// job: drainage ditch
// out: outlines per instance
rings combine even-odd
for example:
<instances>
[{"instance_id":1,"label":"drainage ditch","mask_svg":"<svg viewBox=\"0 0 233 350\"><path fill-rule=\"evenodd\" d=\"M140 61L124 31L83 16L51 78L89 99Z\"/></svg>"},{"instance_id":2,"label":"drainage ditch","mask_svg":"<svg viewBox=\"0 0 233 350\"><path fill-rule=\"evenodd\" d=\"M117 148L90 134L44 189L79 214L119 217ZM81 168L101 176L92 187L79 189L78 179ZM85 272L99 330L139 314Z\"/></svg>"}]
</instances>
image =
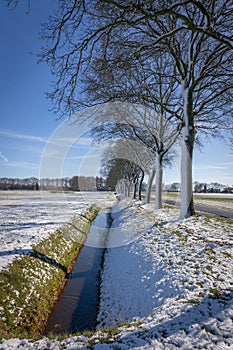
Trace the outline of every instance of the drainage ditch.
<instances>
[{"instance_id":1,"label":"drainage ditch","mask_svg":"<svg viewBox=\"0 0 233 350\"><path fill-rule=\"evenodd\" d=\"M74 265L72 272L69 277L62 294L55 306L47 323L44 334L53 333L59 334L66 333L74 333L79 331L95 329L97 316L100 292L100 278L104 260L104 255L106 248L106 242L108 233L112 220L110 212L99 212L99 213L93 222L87 237L85 244L82 248L77 260Z\"/></svg>"}]
</instances>

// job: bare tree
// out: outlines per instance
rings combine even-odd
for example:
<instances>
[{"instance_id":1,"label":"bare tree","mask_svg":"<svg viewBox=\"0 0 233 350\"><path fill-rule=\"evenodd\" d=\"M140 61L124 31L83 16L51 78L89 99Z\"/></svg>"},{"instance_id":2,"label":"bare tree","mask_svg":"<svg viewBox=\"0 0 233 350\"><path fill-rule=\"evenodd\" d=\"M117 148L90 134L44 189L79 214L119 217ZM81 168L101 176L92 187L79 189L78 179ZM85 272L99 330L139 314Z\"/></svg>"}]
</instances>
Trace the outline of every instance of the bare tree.
<instances>
[{"instance_id":1,"label":"bare tree","mask_svg":"<svg viewBox=\"0 0 233 350\"><path fill-rule=\"evenodd\" d=\"M152 173L149 177L150 181L152 181L156 170L156 193L155 208L159 210L162 206L162 188L163 166L171 162L172 158L172 153L169 151L176 141L179 134L179 129L170 124L168 120L162 115L157 115L152 110L140 105L132 105L130 113L126 114L123 121L125 124L121 123L121 124L116 123L104 124L96 128L93 135L97 141L116 139L122 143L123 150L125 151L121 153L128 157L133 157L133 161L141 167L147 173ZM151 183L148 184L145 202L149 202L150 197ZM117 150L119 151L119 146Z\"/></svg>"},{"instance_id":2,"label":"bare tree","mask_svg":"<svg viewBox=\"0 0 233 350\"><path fill-rule=\"evenodd\" d=\"M167 16L158 17L153 21L151 16L141 18L142 6L138 12L138 17L134 23L130 22L131 28L140 30L140 34L135 34L132 30L126 33L130 38L119 40L124 43L124 47L118 44L115 39L114 43L123 58L126 62L135 61L135 55L145 61L151 62L152 57L157 58L157 50L166 51L176 66L175 74L178 84L177 90L180 94L180 104L182 108L182 131L181 147L182 151L181 180L181 218L195 214L194 210L192 190L192 163L194 142L197 137L197 131L201 130L216 135L222 129L232 127L232 73L228 66L232 61L232 49L223 41L214 39L202 30L196 30L197 27L202 28L206 25L207 14L197 2L183 2L178 5L183 5L181 15L189 19L189 23L199 23L193 29L184 27L182 32L180 22L181 16ZM220 22L223 26L228 25L228 29L232 29L229 24L229 14L226 10L226 6L221 1L211 3L219 15ZM108 3L115 4L118 8L123 9L128 13L129 7L125 5L120 6L117 2L108 1ZM133 16L135 16L136 7L132 6L130 10ZM150 84L156 84L157 80L153 80L153 75Z\"/></svg>"},{"instance_id":3,"label":"bare tree","mask_svg":"<svg viewBox=\"0 0 233 350\"><path fill-rule=\"evenodd\" d=\"M119 0L74 0L70 1L60 0L58 12L44 25L42 33L43 45L40 60L48 62L56 79L53 90L48 94L54 103L55 111L60 111L64 114L70 113L88 104L85 98L79 98L82 90L82 80L91 65L99 58L103 61L110 60L114 51L118 51L126 62L132 62L136 59L147 64L153 60L158 52L165 52L174 63L176 68L174 73L178 83L177 92L180 92L180 104L182 108L182 137L181 141L182 155L181 186L181 218L194 214L194 209L192 191L192 162L194 143L198 129L216 133L225 124L232 123L232 72L230 68L232 63L232 46L233 28L232 24L233 6L232 0L207 0L203 3L197 0L164 1L152 0L145 1ZM9 3L17 3L17 0L9 0ZM157 84L152 78L151 84Z\"/></svg>"},{"instance_id":4,"label":"bare tree","mask_svg":"<svg viewBox=\"0 0 233 350\"><path fill-rule=\"evenodd\" d=\"M181 145L182 152L181 175L181 210L180 214L181 218L194 214L193 198L192 193L192 163L194 143L197 131L201 130L215 135L229 123L232 111L232 104L225 104L233 87L233 76L229 69L229 63L232 62L232 51L228 47L221 43L214 41L201 32L196 32L189 31L185 32L178 32L164 43L176 63L177 69L177 78L180 83L183 109L183 123ZM204 21L204 17L196 14L195 8L190 8L186 11L193 20ZM176 28L176 24L172 20L167 23L169 29Z\"/></svg>"},{"instance_id":5,"label":"bare tree","mask_svg":"<svg viewBox=\"0 0 233 350\"><path fill-rule=\"evenodd\" d=\"M105 159L102 165L102 172L106 177L106 187L112 190L116 190L120 194L127 197L130 195L130 191L135 177L142 170L138 166L131 162L125 159L120 158L116 158L108 160Z\"/></svg>"},{"instance_id":6,"label":"bare tree","mask_svg":"<svg viewBox=\"0 0 233 350\"><path fill-rule=\"evenodd\" d=\"M182 109L179 103L180 97L177 93L178 84L174 72L175 67L169 60L166 54L159 53L152 59L148 62L143 62L139 59L135 59L131 62L126 58L125 60L121 50L115 50L109 60L96 60L91 68L85 80L85 87L86 99L93 104L112 101L133 102L129 113L121 113L123 126L115 123L113 128L107 130L107 137L114 135L120 135L124 137L133 139L148 147L154 153L154 163L151 168L152 175L148 178L153 182L153 174L156 168L156 187L155 208L158 209L162 207L162 190L163 164L164 158L168 158L168 153L178 138L181 128L181 113ZM106 132L105 127L100 127L98 131L98 138L102 139L106 138ZM146 202L149 202L151 185L148 184Z\"/></svg>"},{"instance_id":7,"label":"bare tree","mask_svg":"<svg viewBox=\"0 0 233 350\"><path fill-rule=\"evenodd\" d=\"M122 10L125 16L129 13L134 14L132 23L129 24L136 28L137 25L142 23L142 21L148 19L148 21L160 21L169 16L171 18L178 20L178 25L175 30L176 33L185 31L186 30L198 33L202 33L215 40L226 45L227 46L232 49L233 48L232 31L232 26L231 19L233 15L233 0L207 0L203 1L195 0L180 0L176 1L170 0L163 0L133 1L107 0L101 0L102 3L108 4L118 8L120 10ZM192 6L195 10L195 12L202 16L203 20L202 22L196 21L190 15L187 10ZM171 37L174 33L173 28L168 34ZM158 27L158 34L161 34ZM160 35L158 35L158 40L160 40Z\"/></svg>"},{"instance_id":8,"label":"bare tree","mask_svg":"<svg viewBox=\"0 0 233 350\"><path fill-rule=\"evenodd\" d=\"M154 157L151 151L144 145L140 144L136 141L126 138L122 139L118 138L110 143L108 145L104 152L102 157L103 169L105 169L107 163L107 171L109 168L109 164L115 164L115 159L121 159L121 163L118 163L124 165L123 169L124 169L123 175L124 179L127 179L132 190L132 195L133 199L136 199L136 192L138 192L138 199L141 200L141 196L142 184L144 178L144 174L149 172L152 166L153 161ZM115 172L122 175L122 171L120 170ZM119 129L117 133L119 136Z\"/></svg>"},{"instance_id":9,"label":"bare tree","mask_svg":"<svg viewBox=\"0 0 233 350\"><path fill-rule=\"evenodd\" d=\"M175 31L191 30L195 32L203 33L217 41L226 44L229 48L233 48L231 16L233 15L233 0L206 0L202 2L198 0L180 0L176 1L170 0L147 0L146 2L142 0L132 1L110 0L100 0L99 4L109 5L119 10L117 15L121 17L129 13L134 15L130 18L134 20L129 24L135 27L147 18L155 20L168 16L179 19L179 26ZM73 0L66 16L63 17L61 22L60 29L68 21L73 18L73 12L76 12L77 7L80 13L80 18L82 18L83 14L90 6L91 1L85 0L81 1ZM204 21L202 23L194 22L187 13L183 9L191 5L204 17ZM22 0L6 0L7 6L14 9ZM30 10L30 0L24 0L29 12ZM59 2L63 9L65 0ZM76 29L79 25L80 21L76 24ZM117 14L115 10L113 14ZM113 25L117 25L116 21ZM173 32L170 33L172 36Z\"/></svg>"}]
</instances>

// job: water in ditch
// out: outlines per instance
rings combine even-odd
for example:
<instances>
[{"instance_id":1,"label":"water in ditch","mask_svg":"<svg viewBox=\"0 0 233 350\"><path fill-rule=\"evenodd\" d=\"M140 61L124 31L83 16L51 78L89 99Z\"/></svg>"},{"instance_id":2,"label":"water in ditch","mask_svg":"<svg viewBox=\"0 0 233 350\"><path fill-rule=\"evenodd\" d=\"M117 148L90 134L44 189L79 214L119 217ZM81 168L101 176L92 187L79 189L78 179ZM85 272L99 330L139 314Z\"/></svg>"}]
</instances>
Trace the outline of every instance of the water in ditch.
<instances>
[{"instance_id":1,"label":"water in ditch","mask_svg":"<svg viewBox=\"0 0 233 350\"><path fill-rule=\"evenodd\" d=\"M44 333L47 334L51 332L56 334L68 332L69 333L73 333L84 330L93 330L96 325L100 284L100 276L103 263L105 249L105 243L107 238L108 230L111 224L111 213L105 212L99 212L91 227L85 244L82 248L71 274L65 286L64 290L53 311L49 319Z\"/></svg>"}]
</instances>

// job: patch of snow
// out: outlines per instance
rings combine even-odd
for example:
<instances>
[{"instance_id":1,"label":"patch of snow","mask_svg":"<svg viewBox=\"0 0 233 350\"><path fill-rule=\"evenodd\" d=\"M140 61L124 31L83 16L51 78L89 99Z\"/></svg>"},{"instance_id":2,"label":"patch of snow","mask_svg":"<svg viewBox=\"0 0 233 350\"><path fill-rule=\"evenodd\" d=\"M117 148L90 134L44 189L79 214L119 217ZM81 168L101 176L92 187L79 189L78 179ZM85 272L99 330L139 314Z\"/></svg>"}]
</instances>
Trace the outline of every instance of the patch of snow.
<instances>
[{"instance_id":1,"label":"patch of snow","mask_svg":"<svg viewBox=\"0 0 233 350\"><path fill-rule=\"evenodd\" d=\"M77 336L69 337L61 341L43 338L36 341L13 339L0 341L0 350L21 349L29 350L34 349L68 350L93 348L94 350L117 349L125 350L129 349L184 350L202 349L215 350L233 350L233 336L232 328L233 312L233 304L232 264L233 248L232 226L227 220L223 225L221 221L200 216L191 217L182 221L176 219L179 214L177 209L162 209L154 212L151 205L139 205L135 202L124 201L124 211L113 211L113 219L114 231L110 232L109 247L113 247L111 241L115 239L114 234L133 237L127 244L107 249L106 253L102 278L100 307L98 317L98 329L91 337ZM117 334L109 336L107 330L101 330L102 327L119 326ZM131 323L119 324L126 321Z\"/></svg>"},{"instance_id":2,"label":"patch of snow","mask_svg":"<svg viewBox=\"0 0 233 350\"><path fill-rule=\"evenodd\" d=\"M74 216L82 212L89 206L94 203L100 206L103 210L113 205L115 199L112 193L106 192L82 192L68 193L58 192L52 193L48 191L0 191L0 269L11 261L19 254L28 254L28 252L34 244L43 239L60 227L65 224Z\"/></svg>"}]
</instances>

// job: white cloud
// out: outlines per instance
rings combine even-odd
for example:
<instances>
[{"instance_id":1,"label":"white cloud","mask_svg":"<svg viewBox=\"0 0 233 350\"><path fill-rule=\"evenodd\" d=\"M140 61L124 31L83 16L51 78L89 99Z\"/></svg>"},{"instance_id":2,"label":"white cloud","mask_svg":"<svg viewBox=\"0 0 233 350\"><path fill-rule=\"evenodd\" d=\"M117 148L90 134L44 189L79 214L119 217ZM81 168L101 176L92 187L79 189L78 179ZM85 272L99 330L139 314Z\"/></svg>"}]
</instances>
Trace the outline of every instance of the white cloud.
<instances>
[{"instance_id":1,"label":"white cloud","mask_svg":"<svg viewBox=\"0 0 233 350\"><path fill-rule=\"evenodd\" d=\"M233 162L222 162L219 164L222 164L226 166L233 166Z\"/></svg>"},{"instance_id":2,"label":"white cloud","mask_svg":"<svg viewBox=\"0 0 233 350\"><path fill-rule=\"evenodd\" d=\"M48 141L52 144L57 144L80 145L91 145L93 142L93 138L89 137L80 137L82 138L74 137L70 136L70 137L55 137L50 141L50 140Z\"/></svg>"},{"instance_id":3,"label":"white cloud","mask_svg":"<svg viewBox=\"0 0 233 350\"><path fill-rule=\"evenodd\" d=\"M94 159L98 159L99 158L99 154L84 154L86 155L74 156L69 156L65 158L65 161L76 160Z\"/></svg>"},{"instance_id":4,"label":"white cloud","mask_svg":"<svg viewBox=\"0 0 233 350\"><path fill-rule=\"evenodd\" d=\"M93 138L89 137L84 138L83 136L82 138L78 139L77 142L78 145L92 145L93 143Z\"/></svg>"},{"instance_id":5,"label":"white cloud","mask_svg":"<svg viewBox=\"0 0 233 350\"><path fill-rule=\"evenodd\" d=\"M21 169L27 169L32 170L39 169L39 164L30 162L20 161L16 161L14 162L8 162L7 166L16 168Z\"/></svg>"},{"instance_id":6,"label":"white cloud","mask_svg":"<svg viewBox=\"0 0 233 350\"><path fill-rule=\"evenodd\" d=\"M0 151L0 159L1 159L5 162L6 162L7 164L8 160Z\"/></svg>"},{"instance_id":7,"label":"white cloud","mask_svg":"<svg viewBox=\"0 0 233 350\"><path fill-rule=\"evenodd\" d=\"M15 154L15 150L17 150L18 155L20 151L21 152L28 152L41 155L43 150L44 146L42 143L38 144L34 143L35 144L30 143L30 147L29 148L28 143L22 142L13 143L9 142L5 143L0 143L0 149L2 148L7 149L8 152L13 151Z\"/></svg>"},{"instance_id":8,"label":"white cloud","mask_svg":"<svg viewBox=\"0 0 233 350\"><path fill-rule=\"evenodd\" d=\"M194 169L197 170L223 170L225 169L226 171L227 167L226 166L214 165L198 165L200 166L195 166Z\"/></svg>"},{"instance_id":9,"label":"white cloud","mask_svg":"<svg viewBox=\"0 0 233 350\"><path fill-rule=\"evenodd\" d=\"M4 136L5 137L24 140L28 140L33 141L45 143L48 140L43 138L43 137L32 135L30 135L18 133L14 131L6 129L0 129L0 135Z\"/></svg>"}]
</instances>

